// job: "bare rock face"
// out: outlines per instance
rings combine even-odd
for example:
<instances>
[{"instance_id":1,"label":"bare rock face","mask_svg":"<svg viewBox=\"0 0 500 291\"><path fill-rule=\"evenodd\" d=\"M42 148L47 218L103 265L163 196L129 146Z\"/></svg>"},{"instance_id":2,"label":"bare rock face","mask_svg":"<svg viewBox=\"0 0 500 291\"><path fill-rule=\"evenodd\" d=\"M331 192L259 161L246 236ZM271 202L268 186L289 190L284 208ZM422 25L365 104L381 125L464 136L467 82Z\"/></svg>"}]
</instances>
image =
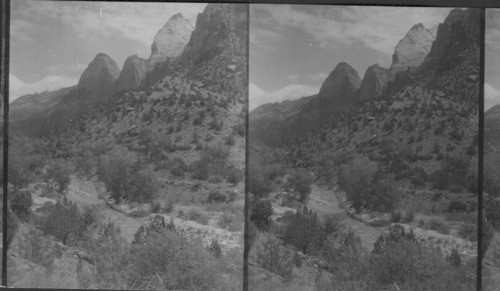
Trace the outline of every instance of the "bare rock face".
<instances>
[{"instance_id":1,"label":"bare rock face","mask_svg":"<svg viewBox=\"0 0 500 291\"><path fill-rule=\"evenodd\" d=\"M181 54L184 48L189 41L192 31L193 33L194 28L188 20L184 18L181 13L177 13L170 18L162 29L157 33L151 46L151 54L147 66L147 71L150 72L159 64L163 62L168 58L172 59Z\"/></svg>"},{"instance_id":2,"label":"bare rock face","mask_svg":"<svg viewBox=\"0 0 500 291\"><path fill-rule=\"evenodd\" d=\"M433 35L429 30L425 28L423 24L421 23L413 26L405 36L397 45L394 53L392 57L392 64L390 70L391 79L399 72L411 67L415 68L421 65L430 51L433 43L435 39Z\"/></svg>"},{"instance_id":3,"label":"bare rock face","mask_svg":"<svg viewBox=\"0 0 500 291\"><path fill-rule=\"evenodd\" d=\"M127 58L124 64L121 72L116 84L117 91L137 88L141 86L146 76L147 67L148 61L139 57L135 54Z\"/></svg>"},{"instance_id":4,"label":"bare rock face","mask_svg":"<svg viewBox=\"0 0 500 291\"><path fill-rule=\"evenodd\" d=\"M464 62L469 66L475 65L479 57L480 31L478 24L480 17L480 13L479 9L453 9L443 23L439 24L436 35L436 39L422 67L422 71L444 72Z\"/></svg>"},{"instance_id":5,"label":"bare rock face","mask_svg":"<svg viewBox=\"0 0 500 291\"><path fill-rule=\"evenodd\" d=\"M112 94L114 91L116 81L120 74L119 68L114 60L104 53L99 53L89 65L80 77L77 87L81 92L85 92L86 101L94 101L100 97Z\"/></svg>"},{"instance_id":6,"label":"bare rock face","mask_svg":"<svg viewBox=\"0 0 500 291\"><path fill-rule=\"evenodd\" d=\"M381 67L377 64L376 64L369 67L366 71L360 87L358 93L358 100L366 100L372 98L376 98L380 96L380 95L386 87L389 81L389 69Z\"/></svg>"},{"instance_id":7,"label":"bare rock face","mask_svg":"<svg viewBox=\"0 0 500 291\"><path fill-rule=\"evenodd\" d=\"M175 60L174 65L176 69L179 68L180 73L185 75L190 78L198 80L204 83L207 87L217 91L231 92L238 95L246 93L246 62L247 40L248 31L247 26L247 4L223 4L215 3L207 5L203 12L198 15L195 29L191 35L191 37L182 54Z\"/></svg>"}]
</instances>

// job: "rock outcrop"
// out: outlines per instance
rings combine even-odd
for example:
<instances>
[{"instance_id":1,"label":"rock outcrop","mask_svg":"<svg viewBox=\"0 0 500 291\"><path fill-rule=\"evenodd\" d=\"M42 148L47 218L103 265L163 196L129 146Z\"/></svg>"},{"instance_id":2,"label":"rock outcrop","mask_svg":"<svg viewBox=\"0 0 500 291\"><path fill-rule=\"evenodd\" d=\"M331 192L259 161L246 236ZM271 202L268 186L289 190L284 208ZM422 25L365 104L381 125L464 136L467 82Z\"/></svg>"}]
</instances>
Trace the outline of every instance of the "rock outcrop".
<instances>
[{"instance_id":1,"label":"rock outcrop","mask_svg":"<svg viewBox=\"0 0 500 291\"><path fill-rule=\"evenodd\" d=\"M130 89L134 89L138 88L143 85L144 80L146 76L147 68L147 60L141 58L136 55L132 55L126 59L119 77L116 83L116 90L118 91Z\"/></svg>"},{"instance_id":2,"label":"rock outcrop","mask_svg":"<svg viewBox=\"0 0 500 291\"><path fill-rule=\"evenodd\" d=\"M389 69L382 67L376 64L369 67L366 71L357 94L359 100L366 100L372 98L377 98L385 89L389 80Z\"/></svg>"}]
</instances>

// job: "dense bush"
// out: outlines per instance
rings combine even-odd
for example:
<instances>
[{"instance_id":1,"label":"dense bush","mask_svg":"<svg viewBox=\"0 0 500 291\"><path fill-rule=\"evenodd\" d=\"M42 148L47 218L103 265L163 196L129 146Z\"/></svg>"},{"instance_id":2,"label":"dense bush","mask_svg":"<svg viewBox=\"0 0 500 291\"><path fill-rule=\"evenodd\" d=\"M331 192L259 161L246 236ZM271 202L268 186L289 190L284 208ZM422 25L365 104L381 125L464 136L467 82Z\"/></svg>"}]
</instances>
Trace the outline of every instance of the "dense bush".
<instances>
[{"instance_id":1,"label":"dense bush","mask_svg":"<svg viewBox=\"0 0 500 291\"><path fill-rule=\"evenodd\" d=\"M368 193L370 189L372 175L376 172L376 166L369 159L365 157L357 158L348 164L342 165L338 182L340 189L346 192L347 197L351 201L354 208L359 214L361 208L367 200Z\"/></svg>"},{"instance_id":2,"label":"dense bush","mask_svg":"<svg viewBox=\"0 0 500 291\"><path fill-rule=\"evenodd\" d=\"M453 199L449 202L448 207L448 212L453 212L457 211L459 212L463 212L467 211L467 203L466 203L463 201L457 199Z\"/></svg>"},{"instance_id":3,"label":"dense bush","mask_svg":"<svg viewBox=\"0 0 500 291\"><path fill-rule=\"evenodd\" d=\"M211 290L220 289L222 283L220 275L222 268L221 261L217 259L204 247L202 242L198 240L188 239L181 234L173 231L164 230L159 232L153 232L144 238L143 243L132 245L126 271L126 287L132 289L186 290Z\"/></svg>"},{"instance_id":4,"label":"dense bush","mask_svg":"<svg viewBox=\"0 0 500 291\"><path fill-rule=\"evenodd\" d=\"M254 203L251 209L250 219L259 229L263 230L267 230L270 224L270 217L271 217L273 213L273 209L271 204L270 201L266 200L258 200L258 201Z\"/></svg>"},{"instance_id":5,"label":"dense bush","mask_svg":"<svg viewBox=\"0 0 500 291\"><path fill-rule=\"evenodd\" d=\"M325 237L323 231L322 226L316 214L304 206L302 210L298 210L290 219L286 226L284 238L285 242L288 244L296 246L299 250L305 254L313 254L321 249L322 244Z\"/></svg>"},{"instance_id":6,"label":"dense bush","mask_svg":"<svg viewBox=\"0 0 500 291\"><path fill-rule=\"evenodd\" d=\"M497 230L500 230L500 201L496 200L494 196L489 195L485 197L484 202L484 212L486 220Z\"/></svg>"},{"instance_id":7,"label":"dense bush","mask_svg":"<svg viewBox=\"0 0 500 291\"><path fill-rule=\"evenodd\" d=\"M135 154L122 147L116 147L107 154L100 157L98 165L97 174L100 180L104 182L106 188L111 194L117 204L121 202L122 197L124 197L127 191L129 182L131 178L133 167L137 159Z\"/></svg>"},{"instance_id":8,"label":"dense bush","mask_svg":"<svg viewBox=\"0 0 500 291\"><path fill-rule=\"evenodd\" d=\"M229 170L227 175L226 176L226 180L234 186L235 186L243 180L244 176L244 172L236 168L233 168Z\"/></svg>"},{"instance_id":9,"label":"dense bush","mask_svg":"<svg viewBox=\"0 0 500 291\"><path fill-rule=\"evenodd\" d=\"M240 123L236 124L233 128L233 132L238 135L242 137L246 136L245 135L245 124L243 123Z\"/></svg>"},{"instance_id":10,"label":"dense bush","mask_svg":"<svg viewBox=\"0 0 500 291\"><path fill-rule=\"evenodd\" d=\"M49 163L47 170L47 174L48 178L54 181L58 186L58 192L62 192L67 189L71 181L70 176L74 170L74 166L72 164L61 159L57 159L59 160L54 160Z\"/></svg>"},{"instance_id":11,"label":"dense bush","mask_svg":"<svg viewBox=\"0 0 500 291\"><path fill-rule=\"evenodd\" d=\"M254 163L250 163L249 167L249 175L248 180L249 178L248 184L249 192L257 197L262 198L267 197L272 190L272 185L270 179L264 175L261 167Z\"/></svg>"},{"instance_id":12,"label":"dense bush","mask_svg":"<svg viewBox=\"0 0 500 291\"><path fill-rule=\"evenodd\" d=\"M23 220L27 220L29 217L31 212L30 209L33 203L31 192L30 192L26 190L15 190L9 198L11 199L10 204L12 211L16 214L19 219Z\"/></svg>"},{"instance_id":13,"label":"dense bush","mask_svg":"<svg viewBox=\"0 0 500 291\"><path fill-rule=\"evenodd\" d=\"M266 235L253 245L251 252L251 255L254 261L261 267L282 277L284 281L288 281L292 278L294 262L292 252L286 248L282 246L282 242L271 235Z\"/></svg>"},{"instance_id":14,"label":"dense bush","mask_svg":"<svg viewBox=\"0 0 500 291\"><path fill-rule=\"evenodd\" d=\"M53 235L64 244L76 242L80 239L83 233L85 222L76 205L70 201L67 206L59 202L57 202L53 207L46 218L45 218L43 227L47 233Z\"/></svg>"},{"instance_id":15,"label":"dense bush","mask_svg":"<svg viewBox=\"0 0 500 291\"><path fill-rule=\"evenodd\" d=\"M227 197L226 196L225 194L220 192L216 190L213 190L209 192L207 199L207 203L211 203L215 202L219 203L222 202L226 202Z\"/></svg>"},{"instance_id":16,"label":"dense bush","mask_svg":"<svg viewBox=\"0 0 500 291\"><path fill-rule=\"evenodd\" d=\"M146 202L150 201L156 197L159 191L160 183L156 174L148 167L138 171L131 174L130 180L127 188L125 192L130 201Z\"/></svg>"},{"instance_id":17,"label":"dense bush","mask_svg":"<svg viewBox=\"0 0 500 291\"><path fill-rule=\"evenodd\" d=\"M297 194L297 200L302 203L308 202L307 201L311 192L311 185L313 181L311 174L304 169L297 169L292 172L287 181L285 187Z\"/></svg>"},{"instance_id":18,"label":"dense bush","mask_svg":"<svg viewBox=\"0 0 500 291\"><path fill-rule=\"evenodd\" d=\"M214 257L219 258L222 256L222 250L220 245L217 239L213 238L211 244L208 246L208 250Z\"/></svg>"}]
</instances>

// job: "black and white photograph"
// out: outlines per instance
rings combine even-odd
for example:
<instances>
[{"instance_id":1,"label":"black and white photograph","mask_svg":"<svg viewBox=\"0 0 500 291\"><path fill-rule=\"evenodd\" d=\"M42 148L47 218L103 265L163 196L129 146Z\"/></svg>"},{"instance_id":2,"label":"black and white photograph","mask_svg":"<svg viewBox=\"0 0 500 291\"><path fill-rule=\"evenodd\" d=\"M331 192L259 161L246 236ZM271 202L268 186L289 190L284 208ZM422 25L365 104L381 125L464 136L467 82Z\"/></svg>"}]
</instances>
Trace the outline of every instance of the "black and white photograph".
<instances>
[{"instance_id":1,"label":"black and white photograph","mask_svg":"<svg viewBox=\"0 0 500 291\"><path fill-rule=\"evenodd\" d=\"M141 2L48 1L10 1L9 107L8 230L8 286L22 288L74 289L241 290L243 282L243 258L245 145L247 102L248 4Z\"/></svg>"},{"instance_id":2,"label":"black and white photograph","mask_svg":"<svg viewBox=\"0 0 500 291\"><path fill-rule=\"evenodd\" d=\"M483 246L482 269L483 267L482 281L484 290L497 290L500 285L500 239L499 235L500 227L500 151L500 85L497 80L500 76L499 64L500 66L500 9L486 9L485 32L484 97L484 138L483 199L483 212L484 218L482 228L482 242Z\"/></svg>"},{"instance_id":3,"label":"black and white photograph","mask_svg":"<svg viewBox=\"0 0 500 291\"><path fill-rule=\"evenodd\" d=\"M251 4L249 20L249 154L247 182L250 194L249 279L250 290L476 290L478 193L478 149L480 85L481 9L416 7Z\"/></svg>"}]
</instances>

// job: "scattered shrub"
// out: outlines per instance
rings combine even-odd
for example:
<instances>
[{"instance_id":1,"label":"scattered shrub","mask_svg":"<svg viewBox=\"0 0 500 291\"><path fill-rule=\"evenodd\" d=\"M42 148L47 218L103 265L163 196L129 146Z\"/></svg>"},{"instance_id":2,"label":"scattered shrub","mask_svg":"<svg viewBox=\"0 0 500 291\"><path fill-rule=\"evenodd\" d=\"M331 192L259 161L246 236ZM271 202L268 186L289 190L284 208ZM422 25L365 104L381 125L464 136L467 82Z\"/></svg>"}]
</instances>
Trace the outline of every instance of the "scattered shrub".
<instances>
[{"instance_id":1,"label":"scattered shrub","mask_svg":"<svg viewBox=\"0 0 500 291\"><path fill-rule=\"evenodd\" d=\"M208 248L208 250L214 257L219 258L222 256L222 250L220 245L217 239L213 238L211 243Z\"/></svg>"},{"instance_id":2,"label":"scattered shrub","mask_svg":"<svg viewBox=\"0 0 500 291\"><path fill-rule=\"evenodd\" d=\"M211 203L218 202L218 203L222 202L226 202L226 198L225 194L220 192L216 190L213 190L209 192L207 200L207 203Z\"/></svg>"},{"instance_id":3,"label":"scattered shrub","mask_svg":"<svg viewBox=\"0 0 500 291\"><path fill-rule=\"evenodd\" d=\"M242 171L236 168L232 168L232 169L228 171L228 173L226 177L227 182L231 183L234 187L235 186L243 180L244 176Z\"/></svg>"},{"instance_id":4,"label":"scattered shrub","mask_svg":"<svg viewBox=\"0 0 500 291\"><path fill-rule=\"evenodd\" d=\"M198 210L194 209L190 209L188 212L187 217L188 220L195 221L199 223L204 225L208 225L209 217L205 214L202 213Z\"/></svg>"},{"instance_id":5,"label":"scattered shrub","mask_svg":"<svg viewBox=\"0 0 500 291\"><path fill-rule=\"evenodd\" d=\"M467 204L463 201L457 199L453 199L449 202L448 207L448 212L453 212L457 211L459 212L463 212L467 211Z\"/></svg>"}]
</instances>

